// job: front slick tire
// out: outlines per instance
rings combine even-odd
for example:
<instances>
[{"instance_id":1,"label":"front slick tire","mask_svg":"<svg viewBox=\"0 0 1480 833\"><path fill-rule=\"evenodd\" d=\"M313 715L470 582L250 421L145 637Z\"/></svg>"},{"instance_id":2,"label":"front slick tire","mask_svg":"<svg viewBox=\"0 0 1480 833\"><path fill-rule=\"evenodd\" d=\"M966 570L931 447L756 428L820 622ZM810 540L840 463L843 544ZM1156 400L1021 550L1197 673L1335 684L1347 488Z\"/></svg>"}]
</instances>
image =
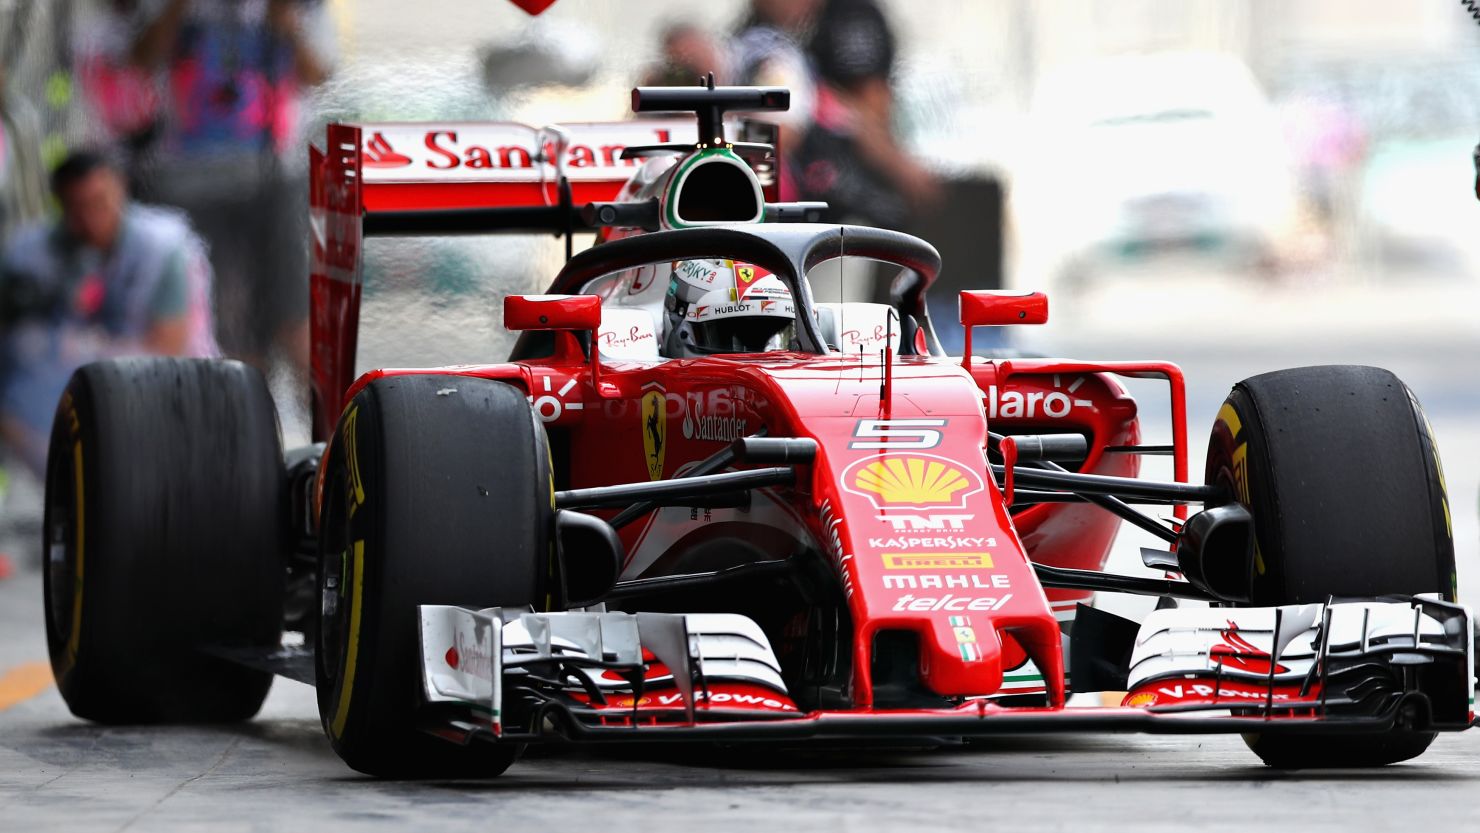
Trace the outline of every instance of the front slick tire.
<instances>
[{"instance_id":1,"label":"front slick tire","mask_svg":"<svg viewBox=\"0 0 1480 833\"><path fill-rule=\"evenodd\" d=\"M241 721L258 712L273 675L231 663L208 653L211 647L268 651L280 644L283 619L283 564L288 504L275 408L261 374L240 362L196 359L142 358L94 363L75 371L59 404L51 435L46 482L45 610L51 662L61 694L74 715L103 723L176 723Z\"/></svg>"},{"instance_id":2,"label":"front slick tire","mask_svg":"<svg viewBox=\"0 0 1480 833\"><path fill-rule=\"evenodd\" d=\"M1207 482L1227 487L1254 515L1257 545L1252 604L1260 606L1323 602L1330 596L1373 597L1388 594L1439 593L1451 601L1455 596L1455 563L1444 484L1435 444L1420 406L1404 383L1387 370L1356 366L1323 366L1286 370L1253 377L1236 385L1218 414L1208 449ZM1397 729L1389 732L1356 735L1248 734L1244 739L1266 764L1279 768L1375 767L1406 760L1421 754L1436 736L1432 732Z\"/></svg>"},{"instance_id":3,"label":"front slick tire","mask_svg":"<svg viewBox=\"0 0 1480 833\"><path fill-rule=\"evenodd\" d=\"M551 560L552 479L544 432L521 391L502 382L459 376L409 375L377 379L356 395L340 419L324 468L320 548L321 623L317 655L317 689L321 720L335 750L355 771L386 778L485 777L501 774L519 756L520 746L477 742L463 747L428 734L416 724L422 675L416 607L427 604L546 609Z\"/></svg>"}]
</instances>

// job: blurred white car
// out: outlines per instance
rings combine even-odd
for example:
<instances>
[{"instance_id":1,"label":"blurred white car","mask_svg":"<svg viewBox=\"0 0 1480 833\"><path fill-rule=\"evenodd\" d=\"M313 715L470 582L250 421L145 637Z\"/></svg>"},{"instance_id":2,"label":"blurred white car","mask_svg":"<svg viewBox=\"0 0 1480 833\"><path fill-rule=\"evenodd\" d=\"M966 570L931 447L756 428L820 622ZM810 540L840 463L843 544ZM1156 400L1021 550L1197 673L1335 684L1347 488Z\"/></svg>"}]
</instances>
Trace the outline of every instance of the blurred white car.
<instances>
[{"instance_id":1,"label":"blurred white car","mask_svg":"<svg viewBox=\"0 0 1480 833\"><path fill-rule=\"evenodd\" d=\"M1452 277L1480 276L1480 203L1475 198L1472 153L1480 123L1480 60L1468 53L1389 57L1384 62L1351 68L1342 75L1348 101L1367 131L1367 152L1360 185L1358 209L1363 255L1375 274L1398 277L1421 273Z\"/></svg>"},{"instance_id":2,"label":"blurred white car","mask_svg":"<svg viewBox=\"0 0 1480 833\"><path fill-rule=\"evenodd\" d=\"M1277 116L1248 68L1235 57L1206 53L1162 53L1099 59L1047 75L1037 88L1014 171L1012 205L1016 237L1015 283L1027 287L1068 289L1106 265L1171 250L1191 251L1238 265L1272 266L1293 234L1297 211L1296 187Z\"/></svg>"}]
</instances>

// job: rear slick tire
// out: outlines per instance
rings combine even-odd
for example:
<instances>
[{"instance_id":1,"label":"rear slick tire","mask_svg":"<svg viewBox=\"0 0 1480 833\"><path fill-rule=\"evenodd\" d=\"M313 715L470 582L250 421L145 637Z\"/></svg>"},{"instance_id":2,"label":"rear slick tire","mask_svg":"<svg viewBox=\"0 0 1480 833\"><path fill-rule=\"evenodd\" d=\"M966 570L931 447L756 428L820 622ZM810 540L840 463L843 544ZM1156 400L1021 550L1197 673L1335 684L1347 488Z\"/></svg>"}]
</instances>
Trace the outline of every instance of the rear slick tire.
<instances>
[{"instance_id":1,"label":"rear slick tire","mask_svg":"<svg viewBox=\"0 0 1480 833\"><path fill-rule=\"evenodd\" d=\"M1452 601L1456 593L1455 562L1443 476L1432 434L1419 404L1405 384L1389 371L1362 366L1318 366L1279 371L1249 378L1235 386L1219 412L1210 441L1205 482L1229 489L1254 516L1257 543L1252 604L1260 606L1323 602L1330 596L1373 597L1388 594L1438 593ZM1435 733L1400 728L1384 733L1344 736L1289 733L1245 734L1247 744L1267 765L1283 769L1381 766L1417 757L1434 741Z\"/></svg>"},{"instance_id":2,"label":"rear slick tire","mask_svg":"<svg viewBox=\"0 0 1480 833\"><path fill-rule=\"evenodd\" d=\"M319 710L334 751L354 770L381 778L488 777L501 773L516 760L523 747L477 741L463 747L431 735L416 724L422 673L416 606L428 604L548 609L554 488L544 432L522 391L502 382L461 376L406 375L378 379L357 393L340 419L324 466L320 537L321 614L316 665Z\"/></svg>"}]
</instances>

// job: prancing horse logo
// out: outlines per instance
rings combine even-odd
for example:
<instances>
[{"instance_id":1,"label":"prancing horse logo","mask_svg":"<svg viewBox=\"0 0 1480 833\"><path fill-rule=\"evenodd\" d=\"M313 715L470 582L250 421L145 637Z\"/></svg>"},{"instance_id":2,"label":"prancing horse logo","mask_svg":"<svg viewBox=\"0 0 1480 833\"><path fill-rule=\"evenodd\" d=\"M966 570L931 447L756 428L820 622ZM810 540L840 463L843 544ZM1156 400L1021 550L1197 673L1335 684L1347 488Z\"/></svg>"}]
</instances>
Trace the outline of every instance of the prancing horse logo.
<instances>
[{"instance_id":1,"label":"prancing horse logo","mask_svg":"<svg viewBox=\"0 0 1480 833\"><path fill-rule=\"evenodd\" d=\"M642 431L647 468L651 480L662 480L664 469L666 426L666 396L662 390L650 390L643 395L641 402Z\"/></svg>"}]
</instances>

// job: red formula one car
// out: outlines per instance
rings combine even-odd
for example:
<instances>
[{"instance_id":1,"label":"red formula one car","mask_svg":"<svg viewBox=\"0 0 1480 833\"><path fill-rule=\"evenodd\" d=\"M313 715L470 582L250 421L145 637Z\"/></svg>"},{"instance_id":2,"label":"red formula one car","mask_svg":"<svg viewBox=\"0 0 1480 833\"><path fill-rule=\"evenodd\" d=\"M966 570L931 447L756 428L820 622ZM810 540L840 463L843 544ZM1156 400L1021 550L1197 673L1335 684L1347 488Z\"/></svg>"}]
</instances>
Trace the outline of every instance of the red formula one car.
<instances>
[{"instance_id":1,"label":"red formula one car","mask_svg":"<svg viewBox=\"0 0 1480 833\"><path fill-rule=\"evenodd\" d=\"M639 89L633 109L698 112L698 124L646 122L537 131L512 125L334 127L314 163L314 445L282 453L271 400L260 376L233 362L129 360L79 370L58 410L47 488L47 626L59 687L74 713L98 721L239 720L257 712L274 672L315 684L325 733L351 768L381 776L501 772L528 743L930 738L1055 731L1237 732L1272 766L1379 765L1419 755L1438 732L1472 723L1471 615L1454 601L1454 562L1440 462L1420 407L1400 380L1378 368L1317 366L1262 375L1237 384L1219 413L1202 482L1190 477L1182 375L1171 363L946 357L939 352L923 298L942 265L928 242L880 229L805 222L819 207L766 202L767 148L728 142L726 112L784 107L784 89ZM504 298L505 325L522 334L507 362L354 374L362 234L433 234L598 228L598 244L569 258L544 295ZM962 292L959 311L965 328L1043 323L1048 303L1040 294ZM1166 379L1170 387L1172 444L1147 444L1121 377ZM888 303L821 303L808 280L828 269L850 275L894 273ZM1145 576L1106 573L1106 557L1122 521L1166 542L1144 552ZM1145 593L1162 601L1140 624L1089 607L1095 592ZM1143 455L1171 455L1173 482L1138 478ZM1119 706L1069 705L1070 693L1124 692Z\"/></svg>"}]
</instances>

